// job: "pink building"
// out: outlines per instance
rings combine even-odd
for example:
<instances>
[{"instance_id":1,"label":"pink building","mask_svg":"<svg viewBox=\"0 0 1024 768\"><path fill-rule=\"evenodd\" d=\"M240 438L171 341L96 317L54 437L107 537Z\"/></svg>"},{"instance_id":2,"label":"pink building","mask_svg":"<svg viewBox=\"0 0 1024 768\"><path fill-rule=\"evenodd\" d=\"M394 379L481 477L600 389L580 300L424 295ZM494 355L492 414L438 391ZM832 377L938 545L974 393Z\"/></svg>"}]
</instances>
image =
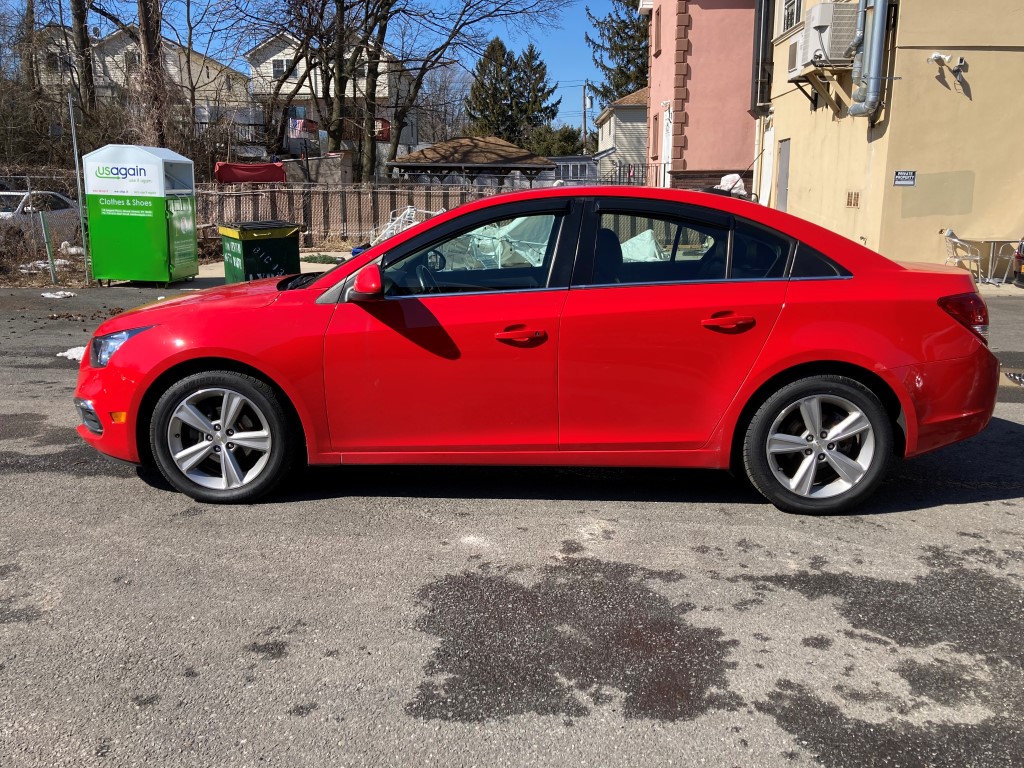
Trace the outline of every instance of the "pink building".
<instances>
[{"instance_id":1,"label":"pink building","mask_svg":"<svg viewBox=\"0 0 1024 768\"><path fill-rule=\"evenodd\" d=\"M755 0L638 0L639 13L650 16L650 42L648 144L649 163L657 167L649 175L650 185L683 188L698 188L717 184L726 173L743 173L746 187L750 191L750 172L744 173L753 160L756 121L750 113L751 75L751 54L754 36Z\"/></svg>"}]
</instances>

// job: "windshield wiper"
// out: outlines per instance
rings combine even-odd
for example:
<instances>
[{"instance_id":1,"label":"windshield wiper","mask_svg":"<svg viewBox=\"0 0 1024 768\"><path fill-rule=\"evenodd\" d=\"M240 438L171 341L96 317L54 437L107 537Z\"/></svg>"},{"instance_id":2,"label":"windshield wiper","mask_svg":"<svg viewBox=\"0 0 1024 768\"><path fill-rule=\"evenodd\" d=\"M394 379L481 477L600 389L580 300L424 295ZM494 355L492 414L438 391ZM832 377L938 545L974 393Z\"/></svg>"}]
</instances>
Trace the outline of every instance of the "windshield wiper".
<instances>
[{"instance_id":1,"label":"windshield wiper","mask_svg":"<svg viewBox=\"0 0 1024 768\"><path fill-rule=\"evenodd\" d=\"M299 275L288 284L287 290L292 290L304 287L322 275L322 272L312 272Z\"/></svg>"}]
</instances>

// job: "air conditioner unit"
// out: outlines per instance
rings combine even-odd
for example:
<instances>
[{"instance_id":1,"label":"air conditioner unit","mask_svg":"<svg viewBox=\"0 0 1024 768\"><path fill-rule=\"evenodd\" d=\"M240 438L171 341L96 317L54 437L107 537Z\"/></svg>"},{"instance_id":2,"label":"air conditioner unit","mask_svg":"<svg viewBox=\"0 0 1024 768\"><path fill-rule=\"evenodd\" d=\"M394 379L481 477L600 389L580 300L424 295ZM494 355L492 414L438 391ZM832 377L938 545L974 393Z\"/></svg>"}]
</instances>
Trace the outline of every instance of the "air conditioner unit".
<instances>
[{"instance_id":1,"label":"air conditioner unit","mask_svg":"<svg viewBox=\"0 0 1024 768\"><path fill-rule=\"evenodd\" d=\"M852 3L821 3L808 9L804 28L800 35L804 38L803 49L804 65L815 63L829 62L842 64L849 63L850 59L846 55L846 50L856 35L857 17L857 5Z\"/></svg>"},{"instance_id":2,"label":"air conditioner unit","mask_svg":"<svg viewBox=\"0 0 1024 768\"><path fill-rule=\"evenodd\" d=\"M850 59L844 54L856 35L857 15L857 3L834 3L824 2L809 8L806 14L803 29L791 40L789 53L788 72L791 79L807 66L814 65L824 67L849 65Z\"/></svg>"}]
</instances>

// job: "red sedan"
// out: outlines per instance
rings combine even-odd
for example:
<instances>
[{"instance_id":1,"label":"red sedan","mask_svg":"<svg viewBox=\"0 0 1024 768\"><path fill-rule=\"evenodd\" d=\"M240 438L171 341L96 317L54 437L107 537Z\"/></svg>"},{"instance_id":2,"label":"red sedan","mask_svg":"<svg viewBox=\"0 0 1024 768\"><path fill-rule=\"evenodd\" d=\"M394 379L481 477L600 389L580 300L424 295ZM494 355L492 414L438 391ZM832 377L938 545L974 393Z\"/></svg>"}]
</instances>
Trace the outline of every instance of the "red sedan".
<instances>
[{"instance_id":1,"label":"red sedan","mask_svg":"<svg viewBox=\"0 0 1024 768\"><path fill-rule=\"evenodd\" d=\"M200 501L247 502L272 491L296 464L470 464L695 467L743 470L756 488L780 509L809 513L850 509L878 487L893 456L911 457L972 436L984 428L994 412L999 366L986 344L988 312L967 271L938 266L896 263L829 231L783 213L726 197L669 190L604 187L543 190L504 195L467 204L396 236L330 271L212 289L123 313L100 326L82 363L76 394L83 438L103 453L130 462L155 464L174 487Z\"/></svg>"}]
</instances>

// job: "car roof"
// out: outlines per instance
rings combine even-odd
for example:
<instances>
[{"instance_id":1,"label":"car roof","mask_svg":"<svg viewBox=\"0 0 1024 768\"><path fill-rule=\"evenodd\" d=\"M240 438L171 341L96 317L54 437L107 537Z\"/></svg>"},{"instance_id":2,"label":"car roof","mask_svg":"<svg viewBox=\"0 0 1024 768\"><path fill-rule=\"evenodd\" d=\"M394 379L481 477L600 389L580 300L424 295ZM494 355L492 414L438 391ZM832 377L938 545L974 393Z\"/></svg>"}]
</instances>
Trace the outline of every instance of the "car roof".
<instances>
[{"instance_id":1,"label":"car roof","mask_svg":"<svg viewBox=\"0 0 1024 768\"><path fill-rule=\"evenodd\" d=\"M805 243L842 263L852 257L860 270L866 267L885 270L900 270L904 267L861 244L804 219L769 207L730 196L699 191L668 188L616 185L595 186L567 186L515 191L478 199L452 209L442 216L446 218L454 218L464 213L513 202L520 201L566 198L630 198L638 200L656 200L696 206L731 214L766 226Z\"/></svg>"}]
</instances>

